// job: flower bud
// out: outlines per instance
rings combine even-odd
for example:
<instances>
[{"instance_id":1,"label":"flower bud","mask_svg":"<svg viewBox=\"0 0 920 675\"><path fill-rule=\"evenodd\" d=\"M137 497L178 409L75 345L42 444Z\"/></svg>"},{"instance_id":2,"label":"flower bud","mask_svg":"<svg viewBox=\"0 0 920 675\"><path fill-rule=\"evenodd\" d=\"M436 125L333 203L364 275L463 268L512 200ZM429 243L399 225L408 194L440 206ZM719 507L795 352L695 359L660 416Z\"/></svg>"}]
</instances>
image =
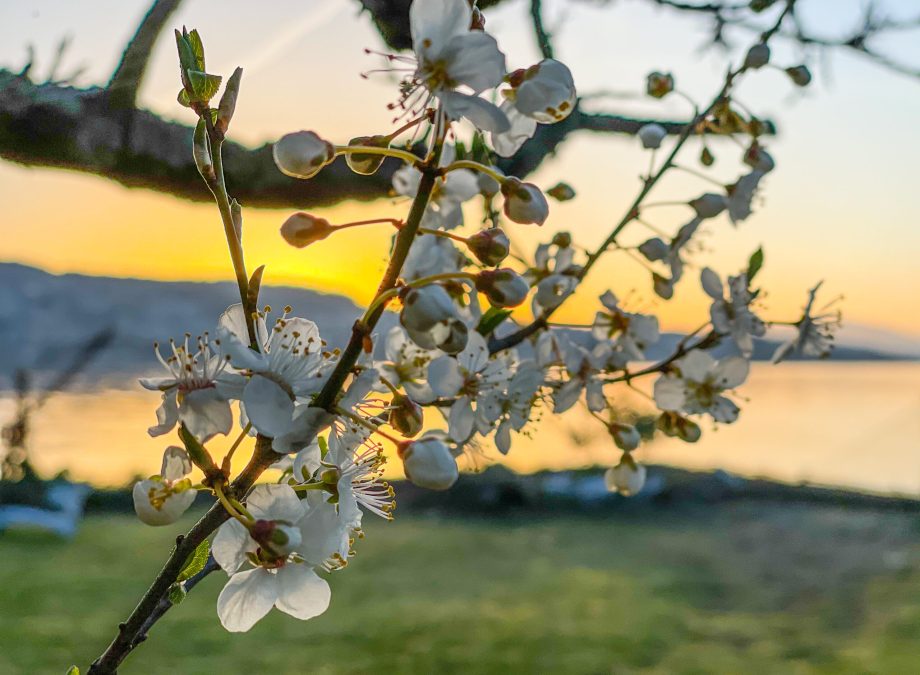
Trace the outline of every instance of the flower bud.
<instances>
[{"instance_id":1,"label":"flower bud","mask_svg":"<svg viewBox=\"0 0 920 675\"><path fill-rule=\"evenodd\" d=\"M423 423L423 413L420 406L407 396L400 394L395 394L391 403L391 408L389 412L389 424L401 434L406 437L410 438L416 435L421 431Z\"/></svg>"},{"instance_id":2,"label":"flower bud","mask_svg":"<svg viewBox=\"0 0 920 675\"><path fill-rule=\"evenodd\" d=\"M653 273L653 289L656 294L663 299L668 300L672 298L674 293L674 284L673 280L667 278L657 273Z\"/></svg>"},{"instance_id":3,"label":"flower bud","mask_svg":"<svg viewBox=\"0 0 920 675\"><path fill-rule=\"evenodd\" d=\"M176 522L194 502L197 492L191 488L189 481L181 481L174 485L168 481L164 481L159 475L149 479L140 481L135 484L132 491L132 496L135 510L140 520L150 526L164 526Z\"/></svg>"},{"instance_id":4,"label":"flower bud","mask_svg":"<svg viewBox=\"0 0 920 675\"><path fill-rule=\"evenodd\" d=\"M656 149L660 147L662 140L666 137L667 133L666 129L658 123L651 123L645 125L639 129L638 136L642 144L645 149Z\"/></svg>"},{"instance_id":5,"label":"flower bud","mask_svg":"<svg viewBox=\"0 0 920 675\"><path fill-rule=\"evenodd\" d=\"M326 220L301 211L289 216L280 229L280 233L287 243L297 248L303 248L311 244L324 239L336 229Z\"/></svg>"},{"instance_id":6,"label":"flower bud","mask_svg":"<svg viewBox=\"0 0 920 675\"><path fill-rule=\"evenodd\" d=\"M607 470L605 474L605 482L609 491L618 493L624 496L633 496L639 493L644 486L646 478L646 468L633 460L629 453L624 453L623 458L617 466Z\"/></svg>"},{"instance_id":7,"label":"flower bud","mask_svg":"<svg viewBox=\"0 0 920 675\"><path fill-rule=\"evenodd\" d=\"M725 196L721 194L711 193L706 193L701 196L688 202L700 218L711 218L720 214L727 206L727 201Z\"/></svg>"},{"instance_id":8,"label":"flower bud","mask_svg":"<svg viewBox=\"0 0 920 675\"><path fill-rule=\"evenodd\" d=\"M641 436L636 428L631 425L620 423L612 423L609 427L609 432L617 447L626 452L634 450L641 444Z\"/></svg>"},{"instance_id":9,"label":"flower bud","mask_svg":"<svg viewBox=\"0 0 920 675\"><path fill-rule=\"evenodd\" d=\"M354 153L350 152L346 154L346 162L353 172L362 175L372 175L378 170L385 158L385 155ZM350 146L358 146L388 148L390 144L390 138L382 135L377 135L373 136L361 136L351 139L348 144Z\"/></svg>"},{"instance_id":10,"label":"flower bud","mask_svg":"<svg viewBox=\"0 0 920 675\"><path fill-rule=\"evenodd\" d=\"M284 174L295 178L306 179L313 177L327 164L333 160L335 155L334 146L321 138L313 131L300 131L285 135L274 144L273 151L273 157L276 165Z\"/></svg>"},{"instance_id":11,"label":"flower bud","mask_svg":"<svg viewBox=\"0 0 920 675\"><path fill-rule=\"evenodd\" d=\"M638 246L639 252L648 260L653 262L661 260L667 256L670 251L670 246L660 238L655 237L650 239Z\"/></svg>"},{"instance_id":12,"label":"flower bud","mask_svg":"<svg viewBox=\"0 0 920 675\"><path fill-rule=\"evenodd\" d=\"M457 317L456 307L444 287L438 284L431 284L418 288L410 288L403 298L403 308L400 315L400 320L403 326L409 329L417 331L427 331L439 323L448 321Z\"/></svg>"},{"instance_id":13,"label":"flower bud","mask_svg":"<svg viewBox=\"0 0 920 675\"><path fill-rule=\"evenodd\" d=\"M812 79L812 76L809 69L804 65L797 66L786 68L785 71L796 86L803 87L809 85Z\"/></svg>"},{"instance_id":14,"label":"flower bud","mask_svg":"<svg viewBox=\"0 0 920 675\"><path fill-rule=\"evenodd\" d=\"M545 59L529 68L516 71L508 75L507 79L513 88L504 94L512 101L519 112L543 124L550 124L564 120L574 109L576 98L575 84L569 68L562 63L553 59Z\"/></svg>"},{"instance_id":15,"label":"flower bud","mask_svg":"<svg viewBox=\"0 0 920 675\"><path fill-rule=\"evenodd\" d=\"M761 146L755 142L749 147L744 156L744 163L761 172L766 173L772 171L775 167L775 162L770 154Z\"/></svg>"},{"instance_id":16,"label":"flower bud","mask_svg":"<svg viewBox=\"0 0 920 675\"><path fill-rule=\"evenodd\" d=\"M477 172L477 183L480 194L486 197L493 197L499 193L501 188L500 183L490 174L483 172Z\"/></svg>"},{"instance_id":17,"label":"flower bud","mask_svg":"<svg viewBox=\"0 0 920 675\"><path fill-rule=\"evenodd\" d=\"M456 461L447 444L438 438L427 436L418 440L402 443L397 448L398 456L402 459L404 471L408 479L417 486L434 490L447 490L457 481L459 474Z\"/></svg>"},{"instance_id":18,"label":"flower bud","mask_svg":"<svg viewBox=\"0 0 920 675\"><path fill-rule=\"evenodd\" d=\"M713 154L708 147L704 146L701 152L700 156L700 160L701 164L707 167L712 166L715 162L715 158Z\"/></svg>"},{"instance_id":19,"label":"flower bud","mask_svg":"<svg viewBox=\"0 0 920 675\"><path fill-rule=\"evenodd\" d=\"M655 98L662 98L674 90L674 77L669 73L656 72L650 73L647 77L647 86L646 88L647 94Z\"/></svg>"},{"instance_id":20,"label":"flower bud","mask_svg":"<svg viewBox=\"0 0 920 675\"><path fill-rule=\"evenodd\" d=\"M525 301L530 289L529 285L523 277L510 268L501 268L494 270L484 270L477 275L476 284L476 289L485 294L493 306L503 308L516 307Z\"/></svg>"},{"instance_id":21,"label":"flower bud","mask_svg":"<svg viewBox=\"0 0 920 675\"><path fill-rule=\"evenodd\" d=\"M467 345L469 334L469 329L467 325L460 320L449 322L447 335L436 347L448 354L454 355L460 353Z\"/></svg>"},{"instance_id":22,"label":"flower bud","mask_svg":"<svg viewBox=\"0 0 920 675\"><path fill-rule=\"evenodd\" d=\"M501 228L493 228L479 231L467 239L467 246L479 261L488 266L495 266L499 264L506 258L510 251L510 240Z\"/></svg>"},{"instance_id":23,"label":"flower bud","mask_svg":"<svg viewBox=\"0 0 920 675\"><path fill-rule=\"evenodd\" d=\"M575 190L568 184L564 182L559 182L545 193L556 200L556 201L563 202L571 200L575 198L576 194Z\"/></svg>"},{"instance_id":24,"label":"flower bud","mask_svg":"<svg viewBox=\"0 0 920 675\"><path fill-rule=\"evenodd\" d=\"M744 62L744 67L748 69L757 69L762 67L769 63L771 54L769 46L764 43L759 43L752 46L747 53Z\"/></svg>"},{"instance_id":25,"label":"flower bud","mask_svg":"<svg viewBox=\"0 0 920 675\"><path fill-rule=\"evenodd\" d=\"M673 412L663 412L656 422L656 427L667 436L676 437L688 443L694 443L698 441L701 436L701 430L698 424L687 418Z\"/></svg>"},{"instance_id":26,"label":"flower bud","mask_svg":"<svg viewBox=\"0 0 920 675\"><path fill-rule=\"evenodd\" d=\"M556 232L550 243L562 249L566 249L570 247L572 243L572 234L566 231ZM558 253L557 255L557 265L558 263Z\"/></svg>"},{"instance_id":27,"label":"flower bud","mask_svg":"<svg viewBox=\"0 0 920 675\"><path fill-rule=\"evenodd\" d=\"M523 224L533 224L542 225L548 216L549 212L548 204L543 194L537 186L531 183L525 183L514 177L509 177L502 183L501 191L505 199L503 210L506 216L512 221Z\"/></svg>"}]
</instances>

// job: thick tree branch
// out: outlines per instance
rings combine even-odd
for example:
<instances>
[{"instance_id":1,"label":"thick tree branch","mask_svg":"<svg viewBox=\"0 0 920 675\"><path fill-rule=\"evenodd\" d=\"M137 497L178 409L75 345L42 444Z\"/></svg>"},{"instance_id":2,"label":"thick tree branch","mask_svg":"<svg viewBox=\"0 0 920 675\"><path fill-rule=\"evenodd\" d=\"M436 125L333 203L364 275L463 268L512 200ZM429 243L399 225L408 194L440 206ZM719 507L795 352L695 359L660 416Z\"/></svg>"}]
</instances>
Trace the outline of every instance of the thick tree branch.
<instances>
[{"instance_id":1,"label":"thick tree branch","mask_svg":"<svg viewBox=\"0 0 920 675\"><path fill-rule=\"evenodd\" d=\"M154 0L154 1L122 55L121 59L106 88L108 105L114 109L133 109L155 43L170 17L179 6L182 0Z\"/></svg>"},{"instance_id":2,"label":"thick tree branch","mask_svg":"<svg viewBox=\"0 0 920 675\"><path fill-rule=\"evenodd\" d=\"M213 198L200 179L191 154L193 127L168 121L146 110L111 111L106 103L105 91L97 88L80 89L52 84L39 85L8 71L0 70L0 158L27 165L64 168L99 175L131 187L144 187L195 201L209 201ZM227 141L224 146L228 183L234 195L243 205L265 207L304 207L334 204L347 199L372 199L388 194L392 173L401 165L395 160L387 160L375 177L353 175L341 158L311 181L300 181L284 176L274 165L269 144L252 149Z\"/></svg>"}]
</instances>

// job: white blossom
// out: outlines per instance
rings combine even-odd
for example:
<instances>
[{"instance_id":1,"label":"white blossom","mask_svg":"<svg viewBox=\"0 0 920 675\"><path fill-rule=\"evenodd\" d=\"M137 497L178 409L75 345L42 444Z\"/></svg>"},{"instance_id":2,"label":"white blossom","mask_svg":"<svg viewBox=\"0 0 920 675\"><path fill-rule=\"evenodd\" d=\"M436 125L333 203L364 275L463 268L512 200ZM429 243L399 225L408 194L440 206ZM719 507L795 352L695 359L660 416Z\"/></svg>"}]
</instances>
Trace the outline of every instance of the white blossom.
<instances>
[{"instance_id":1,"label":"white blossom","mask_svg":"<svg viewBox=\"0 0 920 675\"><path fill-rule=\"evenodd\" d=\"M417 66L411 84L404 89L408 107L415 105L411 99L419 89L423 89L421 107L425 107L430 97L438 98L446 112L453 118L465 117L481 130L499 133L509 128L508 120L498 107L477 95L500 84L505 73L505 58L493 37L482 31L471 31L472 10L467 0L415 0L410 7L410 27ZM470 92L460 91L462 87Z\"/></svg>"},{"instance_id":2,"label":"white blossom","mask_svg":"<svg viewBox=\"0 0 920 675\"><path fill-rule=\"evenodd\" d=\"M646 467L632 459L629 453L625 453L620 463L615 467L608 469L605 475L605 480L608 490L627 496L633 496L639 493L645 485L646 477Z\"/></svg>"},{"instance_id":3,"label":"white blossom","mask_svg":"<svg viewBox=\"0 0 920 675\"><path fill-rule=\"evenodd\" d=\"M702 270L701 281L703 289L713 301L710 311L710 315L713 327L719 334L730 335L742 355L749 358L753 351L753 337L762 337L766 330L765 324L750 310L750 304L753 298L748 288L747 275L743 273L735 276L729 276L727 280L729 295L725 297L722 281L714 271L707 267Z\"/></svg>"},{"instance_id":4,"label":"white blossom","mask_svg":"<svg viewBox=\"0 0 920 675\"><path fill-rule=\"evenodd\" d=\"M592 328L592 334L595 339L601 341L609 340L613 351L620 353L627 360L640 360L645 358L645 350L659 340L660 334L658 320L656 316L628 312L619 307L619 301L612 292L606 291L600 299L607 312L597 312Z\"/></svg>"},{"instance_id":5,"label":"white blossom","mask_svg":"<svg viewBox=\"0 0 920 675\"><path fill-rule=\"evenodd\" d=\"M274 607L294 617L305 620L322 614L329 605L331 594L328 583L315 572L327 567L327 562L335 555L341 556L341 543L347 540L347 530L335 517L335 508L320 501L315 507L300 499L289 485L257 485L246 500L247 509L256 520L249 529L237 520L229 520L219 528L211 547L212 556L230 577L217 599L217 612L223 626L230 632L246 632ZM288 551L290 541L277 547L271 545L272 536L279 525L286 534L297 527L300 541L294 553ZM327 511L334 517L324 519L322 529L314 526L319 517L312 515L307 526L305 515L314 509Z\"/></svg>"},{"instance_id":6,"label":"white blossom","mask_svg":"<svg viewBox=\"0 0 920 675\"><path fill-rule=\"evenodd\" d=\"M638 131L638 137L645 149L658 149L664 139L667 135L666 129L662 125L655 123L650 123L641 127Z\"/></svg>"},{"instance_id":7,"label":"white blossom","mask_svg":"<svg viewBox=\"0 0 920 675\"><path fill-rule=\"evenodd\" d=\"M657 406L664 411L711 415L715 421L729 423L738 419L739 407L722 393L740 385L746 380L749 370L749 361L742 357L728 357L718 361L707 352L696 350L675 361L673 370L661 376L654 385L654 398Z\"/></svg>"},{"instance_id":8,"label":"white blossom","mask_svg":"<svg viewBox=\"0 0 920 675\"><path fill-rule=\"evenodd\" d=\"M242 401L247 418L258 432L275 439L273 446L280 454L301 448L291 447L292 439L299 439L314 423L319 413L307 411L311 395L319 391L325 382L325 378L334 363L331 355L323 351L323 342L314 323L306 319L287 316L287 312L276 320L267 338L264 327L260 326L257 349L251 349L242 318L244 309L238 304L227 309L221 317L218 329L223 344L231 356L231 363L240 370L233 380L225 382L224 389L235 391L234 396Z\"/></svg>"},{"instance_id":9,"label":"white blossom","mask_svg":"<svg viewBox=\"0 0 920 675\"><path fill-rule=\"evenodd\" d=\"M781 344L774 353L772 359L773 364L778 363L792 353L813 357L824 358L828 356L833 348L834 333L841 323L841 316L839 311L828 312L829 305L815 313L814 306L816 295L821 285L820 283L809 292L808 301L804 309L802 317L795 323L796 334L789 340Z\"/></svg>"},{"instance_id":10,"label":"white blossom","mask_svg":"<svg viewBox=\"0 0 920 675\"><path fill-rule=\"evenodd\" d=\"M475 429L482 434L488 433L501 411L494 408L488 395L494 389L502 390L511 379L515 365L516 356L512 350L504 351L490 357L485 340L477 331L470 334L466 348L454 358L446 356L433 360L429 366L429 381L433 391L440 397L450 398L457 397L450 409L448 420L450 437L457 442L465 442Z\"/></svg>"},{"instance_id":11,"label":"white blossom","mask_svg":"<svg viewBox=\"0 0 920 675\"><path fill-rule=\"evenodd\" d=\"M160 474L138 482L134 486L132 493L135 510L141 521L149 525L160 526L174 523L193 503L197 494L187 476L192 472L192 464L185 450L176 446L170 446L164 452Z\"/></svg>"},{"instance_id":12,"label":"white blossom","mask_svg":"<svg viewBox=\"0 0 920 675\"><path fill-rule=\"evenodd\" d=\"M218 381L224 373L228 359L219 350L219 341L211 342L206 334L198 338L195 350L190 347L190 336L186 335L184 343L178 345L170 339L171 355L164 359L157 344L154 350L159 361L169 372L169 376L158 378L142 378L139 383L147 389L162 392L162 401L157 413L158 424L149 428L148 433L152 436L160 436L172 430L180 422L201 442L205 442L217 434L228 434L232 427L232 414L229 403L218 386Z\"/></svg>"}]
</instances>

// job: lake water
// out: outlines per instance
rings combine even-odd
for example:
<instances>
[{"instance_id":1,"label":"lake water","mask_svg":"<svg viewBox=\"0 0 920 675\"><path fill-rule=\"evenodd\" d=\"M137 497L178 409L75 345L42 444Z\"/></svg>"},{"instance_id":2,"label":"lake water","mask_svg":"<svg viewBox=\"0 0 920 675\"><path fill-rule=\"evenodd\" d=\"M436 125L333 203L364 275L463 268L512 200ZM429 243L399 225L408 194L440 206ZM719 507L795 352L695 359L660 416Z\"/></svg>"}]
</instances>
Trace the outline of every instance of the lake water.
<instances>
[{"instance_id":1,"label":"lake water","mask_svg":"<svg viewBox=\"0 0 920 675\"><path fill-rule=\"evenodd\" d=\"M790 482L808 482L914 495L920 494L920 363L801 362L778 365L755 364L749 382L739 391L744 398L740 420L716 429L704 424L703 439L693 446L666 437L647 444L638 455L645 462L670 464L697 469L722 469L748 476L763 476ZM145 429L154 422L157 394L136 389L56 394L34 419L30 458L39 472L49 476L66 469L74 479L105 485L124 484L136 475L156 473L166 440L148 438ZM532 438L517 437L509 456L500 461L521 472L612 464L619 455L596 421L579 413L571 413L559 420L547 415ZM9 396L0 398L0 419L7 421L13 409ZM391 463L392 475L398 475L398 461ZM493 449L488 455L499 457Z\"/></svg>"}]
</instances>

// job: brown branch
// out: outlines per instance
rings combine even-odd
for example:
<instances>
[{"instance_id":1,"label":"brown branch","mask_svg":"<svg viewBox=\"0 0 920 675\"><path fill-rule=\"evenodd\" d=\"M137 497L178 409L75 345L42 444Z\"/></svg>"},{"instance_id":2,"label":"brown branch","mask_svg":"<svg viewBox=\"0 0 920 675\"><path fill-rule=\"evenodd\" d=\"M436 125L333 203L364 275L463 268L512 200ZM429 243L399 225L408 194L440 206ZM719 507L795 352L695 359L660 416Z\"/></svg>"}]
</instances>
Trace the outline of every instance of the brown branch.
<instances>
[{"instance_id":1,"label":"brown branch","mask_svg":"<svg viewBox=\"0 0 920 675\"><path fill-rule=\"evenodd\" d=\"M89 668L88 675L113 675L127 655L143 640L138 638L149 630L148 619L161 608L161 601L167 594L171 585L175 582L187 558L213 531L229 518L228 514L220 504L216 503L208 511L184 536L180 535L177 539L176 545L163 567L137 606L126 621L119 626L117 635L107 649ZM256 480L278 457L271 449L271 439L259 437L256 443L256 448L248 465L231 486L231 494L243 496Z\"/></svg>"},{"instance_id":2,"label":"brown branch","mask_svg":"<svg viewBox=\"0 0 920 675\"><path fill-rule=\"evenodd\" d=\"M191 154L193 127L166 120L146 110L112 112L107 106L104 90L96 88L81 89L53 84L37 84L8 71L0 70L0 157L24 165L63 168L102 176L130 187L144 187L194 201L209 201L213 198L200 179ZM269 144L253 149L227 141L224 146L228 184L235 197L244 205L263 207L306 207L334 204L347 199L372 199L388 195L392 173L401 165L397 160L387 160L374 177L356 176L341 158L311 181L300 181L284 176L274 165Z\"/></svg>"},{"instance_id":3,"label":"brown branch","mask_svg":"<svg viewBox=\"0 0 920 675\"><path fill-rule=\"evenodd\" d=\"M544 58L554 58L554 53L550 35L547 31L543 22L542 9L542 0L531 0L530 5L530 12L536 38L539 49Z\"/></svg>"},{"instance_id":4,"label":"brown branch","mask_svg":"<svg viewBox=\"0 0 920 675\"><path fill-rule=\"evenodd\" d=\"M123 53L121 59L106 88L108 105L113 109L134 109L138 92L142 83L155 42L171 16L179 6L182 0L154 0Z\"/></svg>"}]
</instances>

